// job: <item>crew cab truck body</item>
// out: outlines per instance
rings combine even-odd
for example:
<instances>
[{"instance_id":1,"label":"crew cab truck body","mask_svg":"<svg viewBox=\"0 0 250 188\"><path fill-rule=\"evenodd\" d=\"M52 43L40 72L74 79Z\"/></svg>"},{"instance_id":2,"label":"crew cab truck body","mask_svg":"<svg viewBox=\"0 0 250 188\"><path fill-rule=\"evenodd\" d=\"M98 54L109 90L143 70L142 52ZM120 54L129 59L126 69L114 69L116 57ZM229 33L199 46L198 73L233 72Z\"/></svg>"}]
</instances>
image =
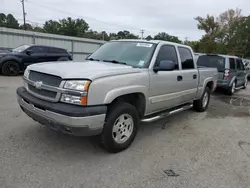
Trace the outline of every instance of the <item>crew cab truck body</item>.
<instances>
[{"instance_id":1,"label":"crew cab truck body","mask_svg":"<svg viewBox=\"0 0 250 188\"><path fill-rule=\"evenodd\" d=\"M43 63L29 66L24 73L24 87L17 88L17 96L19 104L25 113L33 119L54 129L66 133L80 136L101 135L102 142L106 149L111 152L117 152L125 149L131 144L135 137L140 121L148 122L159 119L173 113L189 108L193 105L194 109L201 112L205 111L208 107L210 96L210 92L215 89L217 80L217 69L213 68L197 68L193 53L191 48L184 45L162 41L130 40L119 40L117 41L110 41L102 46L90 56L88 57L86 62L58 63Z\"/></svg>"}]
</instances>

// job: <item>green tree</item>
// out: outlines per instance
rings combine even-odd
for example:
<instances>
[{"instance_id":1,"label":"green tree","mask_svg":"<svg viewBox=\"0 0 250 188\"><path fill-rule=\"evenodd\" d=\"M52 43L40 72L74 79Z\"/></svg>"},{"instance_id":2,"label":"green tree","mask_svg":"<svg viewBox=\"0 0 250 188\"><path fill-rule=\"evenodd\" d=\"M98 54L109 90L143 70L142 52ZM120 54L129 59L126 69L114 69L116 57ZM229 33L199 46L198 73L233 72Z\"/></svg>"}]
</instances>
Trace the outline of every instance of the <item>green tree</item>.
<instances>
[{"instance_id":1,"label":"green tree","mask_svg":"<svg viewBox=\"0 0 250 188\"><path fill-rule=\"evenodd\" d=\"M205 33L205 34L200 41L201 42L200 47L200 51L206 53L215 53L217 49L217 44L216 42L220 34L220 26L215 17L213 16L208 15L204 18L200 17L199 16L195 18L196 22L197 20L198 22L197 26L199 30L203 30Z\"/></svg>"},{"instance_id":2,"label":"green tree","mask_svg":"<svg viewBox=\"0 0 250 188\"><path fill-rule=\"evenodd\" d=\"M50 20L46 21L43 27L44 32L49 33L56 34L60 34L61 26L61 24L57 21Z\"/></svg>"},{"instance_id":3,"label":"green tree","mask_svg":"<svg viewBox=\"0 0 250 188\"><path fill-rule=\"evenodd\" d=\"M154 38L150 35L149 35L144 39L148 40L152 40Z\"/></svg>"},{"instance_id":4,"label":"green tree","mask_svg":"<svg viewBox=\"0 0 250 188\"><path fill-rule=\"evenodd\" d=\"M120 31L117 33L117 37L120 39L138 39L138 36L134 35L135 34L128 32L130 31L125 30L124 31Z\"/></svg>"},{"instance_id":5,"label":"green tree","mask_svg":"<svg viewBox=\"0 0 250 188\"><path fill-rule=\"evenodd\" d=\"M61 26L59 30L59 33L63 35L72 36L83 37L85 33L89 28L88 22L87 24L83 19L73 19L70 17L68 17L68 18L60 20L59 19L59 23Z\"/></svg>"},{"instance_id":6,"label":"green tree","mask_svg":"<svg viewBox=\"0 0 250 188\"><path fill-rule=\"evenodd\" d=\"M12 14L8 14L7 17L5 14L1 13L0 16L0 27L4 27L17 29L19 28L19 24L17 20L16 20Z\"/></svg>"},{"instance_id":7,"label":"green tree","mask_svg":"<svg viewBox=\"0 0 250 188\"><path fill-rule=\"evenodd\" d=\"M178 43L182 43L181 39L180 41L178 37L170 35L164 32L161 32L156 35L154 37L155 40L162 40L172 42Z\"/></svg>"},{"instance_id":8,"label":"green tree","mask_svg":"<svg viewBox=\"0 0 250 188\"><path fill-rule=\"evenodd\" d=\"M235 45L238 38L237 31L240 26L242 23L242 19L241 10L237 8L236 10L230 9L220 14L218 18L220 27L221 29L220 37L222 42L227 46L227 53L229 54L233 54L237 53L237 48L239 48Z\"/></svg>"},{"instance_id":9,"label":"green tree","mask_svg":"<svg viewBox=\"0 0 250 188\"><path fill-rule=\"evenodd\" d=\"M33 31L33 26L31 24L27 23L25 25L25 29L31 31ZM24 25L22 25L21 24L20 29L24 29Z\"/></svg>"}]
</instances>

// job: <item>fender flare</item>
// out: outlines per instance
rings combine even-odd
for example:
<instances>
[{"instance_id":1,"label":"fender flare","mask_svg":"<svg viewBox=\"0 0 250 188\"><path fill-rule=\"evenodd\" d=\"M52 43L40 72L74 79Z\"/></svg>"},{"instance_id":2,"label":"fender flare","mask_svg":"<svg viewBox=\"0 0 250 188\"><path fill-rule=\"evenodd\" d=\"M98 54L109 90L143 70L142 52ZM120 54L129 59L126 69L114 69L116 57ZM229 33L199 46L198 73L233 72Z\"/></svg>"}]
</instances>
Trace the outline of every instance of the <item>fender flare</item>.
<instances>
[{"instance_id":1,"label":"fender flare","mask_svg":"<svg viewBox=\"0 0 250 188\"><path fill-rule=\"evenodd\" d=\"M147 97L147 88L144 86L136 85L132 85L134 86L127 86L116 88L108 92L105 97L103 102L104 104L108 104L112 103L112 101L121 96L128 94L138 93L142 93L145 97L146 101L147 104L148 95Z\"/></svg>"},{"instance_id":2,"label":"fender flare","mask_svg":"<svg viewBox=\"0 0 250 188\"><path fill-rule=\"evenodd\" d=\"M231 80L229 86L231 86L236 79L236 76L234 76Z\"/></svg>"}]
</instances>

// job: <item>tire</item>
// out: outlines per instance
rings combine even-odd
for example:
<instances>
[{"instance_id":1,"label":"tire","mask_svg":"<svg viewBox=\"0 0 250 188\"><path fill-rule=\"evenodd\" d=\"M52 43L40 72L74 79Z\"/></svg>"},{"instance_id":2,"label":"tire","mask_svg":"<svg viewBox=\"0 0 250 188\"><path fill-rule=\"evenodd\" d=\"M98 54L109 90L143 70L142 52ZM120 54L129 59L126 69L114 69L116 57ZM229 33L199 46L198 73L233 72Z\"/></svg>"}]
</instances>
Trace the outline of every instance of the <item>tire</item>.
<instances>
[{"instance_id":1,"label":"tire","mask_svg":"<svg viewBox=\"0 0 250 188\"><path fill-rule=\"evenodd\" d=\"M5 76L17 76L20 72L20 68L19 64L15 61L8 61L4 63L2 67L2 74Z\"/></svg>"},{"instance_id":2,"label":"tire","mask_svg":"<svg viewBox=\"0 0 250 188\"><path fill-rule=\"evenodd\" d=\"M65 57L61 57L56 61L69 61L69 58Z\"/></svg>"},{"instance_id":3,"label":"tire","mask_svg":"<svg viewBox=\"0 0 250 188\"><path fill-rule=\"evenodd\" d=\"M248 84L248 78L246 78L243 86L243 89L246 89Z\"/></svg>"},{"instance_id":4,"label":"tire","mask_svg":"<svg viewBox=\"0 0 250 188\"><path fill-rule=\"evenodd\" d=\"M206 86L204 93L203 93L201 98L199 100L195 100L193 103L193 107L195 111L199 112L203 112L207 110L210 100L211 91L208 86L207 88Z\"/></svg>"},{"instance_id":5,"label":"tire","mask_svg":"<svg viewBox=\"0 0 250 188\"><path fill-rule=\"evenodd\" d=\"M233 95L235 93L236 83L237 82L233 82L232 86L230 87L229 88L227 93L229 94L227 95Z\"/></svg>"},{"instance_id":6,"label":"tire","mask_svg":"<svg viewBox=\"0 0 250 188\"><path fill-rule=\"evenodd\" d=\"M130 146L134 139L137 133L137 131L139 124L139 116L137 111L135 107L130 104L123 102L122 103L118 103L113 106L112 106L107 115L106 120L103 131L101 135L102 144L106 149L106 150L112 153L116 153L126 149ZM124 135L128 135L127 137Z\"/></svg>"}]
</instances>

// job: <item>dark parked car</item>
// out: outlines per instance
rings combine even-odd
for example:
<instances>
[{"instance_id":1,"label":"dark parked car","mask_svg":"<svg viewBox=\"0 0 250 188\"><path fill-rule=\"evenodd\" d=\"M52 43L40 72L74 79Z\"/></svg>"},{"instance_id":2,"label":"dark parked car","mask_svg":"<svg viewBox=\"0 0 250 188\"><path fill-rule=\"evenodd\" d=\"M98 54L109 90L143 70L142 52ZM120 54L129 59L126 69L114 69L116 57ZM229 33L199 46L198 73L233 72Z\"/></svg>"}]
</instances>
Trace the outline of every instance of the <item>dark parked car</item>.
<instances>
[{"instance_id":1,"label":"dark parked car","mask_svg":"<svg viewBox=\"0 0 250 188\"><path fill-rule=\"evenodd\" d=\"M9 52L0 53L0 69L3 75L12 76L18 75L19 73L24 71L28 65L30 65L36 63L46 62L53 61L67 61L72 60L72 58L70 54L65 49L47 46L37 45L23 45L16 48Z\"/></svg>"}]
</instances>

